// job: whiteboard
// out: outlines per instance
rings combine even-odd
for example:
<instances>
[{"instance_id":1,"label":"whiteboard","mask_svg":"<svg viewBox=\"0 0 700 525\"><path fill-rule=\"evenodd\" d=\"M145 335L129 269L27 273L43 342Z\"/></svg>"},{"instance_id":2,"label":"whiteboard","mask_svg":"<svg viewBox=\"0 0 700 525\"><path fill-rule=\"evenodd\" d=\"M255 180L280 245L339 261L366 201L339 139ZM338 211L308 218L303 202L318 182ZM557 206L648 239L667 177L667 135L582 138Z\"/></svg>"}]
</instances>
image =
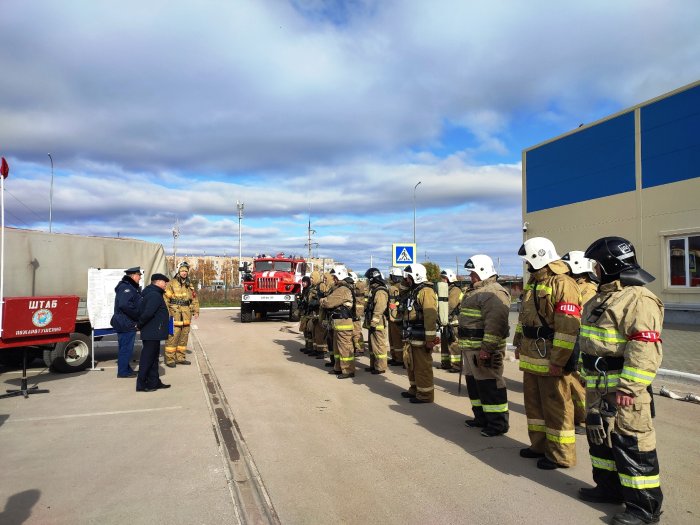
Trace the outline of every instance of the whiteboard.
<instances>
[{"instance_id":1,"label":"whiteboard","mask_svg":"<svg viewBox=\"0 0 700 525\"><path fill-rule=\"evenodd\" d=\"M86 305L89 319L92 326L93 330L106 329L111 329L110 321L114 312L115 288L125 274L125 269L111 269L89 268L88 273L87 300Z\"/></svg>"}]
</instances>

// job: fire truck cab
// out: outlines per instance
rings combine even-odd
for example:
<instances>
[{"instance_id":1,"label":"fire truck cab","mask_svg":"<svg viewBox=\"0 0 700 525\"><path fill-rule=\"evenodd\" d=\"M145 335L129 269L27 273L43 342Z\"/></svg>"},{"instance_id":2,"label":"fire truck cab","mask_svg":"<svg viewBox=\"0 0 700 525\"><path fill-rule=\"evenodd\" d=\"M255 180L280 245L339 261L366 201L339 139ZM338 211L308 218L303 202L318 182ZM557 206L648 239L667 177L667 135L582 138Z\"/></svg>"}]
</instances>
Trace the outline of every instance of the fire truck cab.
<instances>
[{"instance_id":1,"label":"fire truck cab","mask_svg":"<svg viewBox=\"0 0 700 525\"><path fill-rule=\"evenodd\" d=\"M307 270L307 263L303 258L295 256L286 256L283 252L273 256L263 254L255 257L252 264L244 263L239 269L243 274L242 282L243 286L241 305L241 322L246 323L252 321L255 315L265 317L268 313L287 312L291 321L299 321L298 296L301 290L301 281Z\"/></svg>"}]
</instances>

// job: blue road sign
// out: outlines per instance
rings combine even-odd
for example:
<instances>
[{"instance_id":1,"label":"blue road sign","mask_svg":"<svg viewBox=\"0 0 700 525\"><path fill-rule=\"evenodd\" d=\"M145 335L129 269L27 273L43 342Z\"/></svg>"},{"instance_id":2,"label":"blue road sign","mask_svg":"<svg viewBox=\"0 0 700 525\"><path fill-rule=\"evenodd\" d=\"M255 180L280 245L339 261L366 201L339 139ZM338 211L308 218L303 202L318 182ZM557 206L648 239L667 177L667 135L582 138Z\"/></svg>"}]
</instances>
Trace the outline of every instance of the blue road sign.
<instances>
[{"instance_id":1,"label":"blue road sign","mask_svg":"<svg viewBox=\"0 0 700 525\"><path fill-rule=\"evenodd\" d=\"M392 255L393 265L394 266L400 267L415 263L416 244L401 244L393 243Z\"/></svg>"}]
</instances>

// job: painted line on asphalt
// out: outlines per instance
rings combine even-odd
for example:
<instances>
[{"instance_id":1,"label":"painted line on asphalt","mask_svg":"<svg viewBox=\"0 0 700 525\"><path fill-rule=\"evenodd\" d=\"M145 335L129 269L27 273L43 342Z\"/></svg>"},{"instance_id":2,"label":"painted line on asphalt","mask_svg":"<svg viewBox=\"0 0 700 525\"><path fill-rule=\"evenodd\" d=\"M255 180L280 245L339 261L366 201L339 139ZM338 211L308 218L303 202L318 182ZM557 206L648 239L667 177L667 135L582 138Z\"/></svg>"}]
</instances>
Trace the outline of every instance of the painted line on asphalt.
<instances>
[{"instance_id":1,"label":"painted line on asphalt","mask_svg":"<svg viewBox=\"0 0 700 525\"><path fill-rule=\"evenodd\" d=\"M16 419L12 418L7 420L5 424L13 422L26 422L39 421L56 420L89 417L130 414L145 413L168 410L175 410L182 409L182 406L171 406L169 407L154 408L146 409L142 409L119 411L97 412L92 413L76 414L57 416L36 417L30 418L20 418Z\"/></svg>"}]
</instances>

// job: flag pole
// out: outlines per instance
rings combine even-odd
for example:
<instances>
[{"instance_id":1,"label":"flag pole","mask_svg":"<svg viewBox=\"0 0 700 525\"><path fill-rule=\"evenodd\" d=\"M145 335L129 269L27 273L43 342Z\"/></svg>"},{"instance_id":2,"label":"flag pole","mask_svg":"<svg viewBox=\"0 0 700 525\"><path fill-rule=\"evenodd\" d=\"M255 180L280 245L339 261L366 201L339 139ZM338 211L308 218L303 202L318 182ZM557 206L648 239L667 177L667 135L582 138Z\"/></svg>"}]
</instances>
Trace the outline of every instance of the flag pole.
<instances>
[{"instance_id":1,"label":"flag pole","mask_svg":"<svg viewBox=\"0 0 700 525\"><path fill-rule=\"evenodd\" d=\"M4 258L5 236L5 222L4 189L5 173L0 174L0 253L0 338L2 337L3 323L4 289ZM3 169L5 164L5 160L3 157Z\"/></svg>"}]
</instances>

